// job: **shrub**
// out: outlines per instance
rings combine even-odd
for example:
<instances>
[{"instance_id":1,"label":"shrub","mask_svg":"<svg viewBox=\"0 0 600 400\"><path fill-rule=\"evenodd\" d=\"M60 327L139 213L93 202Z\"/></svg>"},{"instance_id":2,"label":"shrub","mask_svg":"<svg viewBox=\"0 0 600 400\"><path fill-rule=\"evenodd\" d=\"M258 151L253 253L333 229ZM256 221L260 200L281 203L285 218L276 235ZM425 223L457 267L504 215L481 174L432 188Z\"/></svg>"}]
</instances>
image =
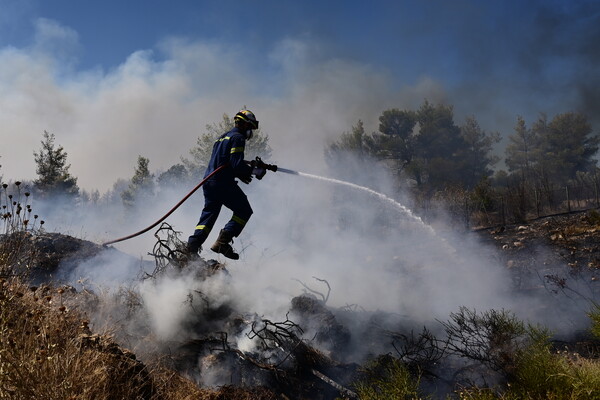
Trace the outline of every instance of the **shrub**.
<instances>
[{"instance_id":1,"label":"shrub","mask_svg":"<svg viewBox=\"0 0 600 400\"><path fill-rule=\"evenodd\" d=\"M419 377L414 378L403 364L398 360L390 356L380 356L367 365L365 371L365 378L358 382L354 386L360 399L365 400L409 399L417 399L424 398L419 395Z\"/></svg>"},{"instance_id":2,"label":"shrub","mask_svg":"<svg viewBox=\"0 0 600 400\"><path fill-rule=\"evenodd\" d=\"M471 388L463 390L458 393L460 399L479 400L500 399L504 400L529 399L600 399L600 363L596 360L585 359L573 353L553 351L548 332L534 327L528 327L528 345L517 352L514 372L504 388Z\"/></svg>"},{"instance_id":3,"label":"shrub","mask_svg":"<svg viewBox=\"0 0 600 400\"><path fill-rule=\"evenodd\" d=\"M0 277L5 277L24 274L28 271L35 259L36 253L31 242L31 235L40 230L45 221L38 220L38 215L34 215L30 203L30 192L21 190L21 182L18 181L14 183L14 190L9 191L9 184L3 184L0 189Z\"/></svg>"},{"instance_id":4,"label":"shrub","mask_svg":"<svg viewBox=\"0 0 600 400\"><path fill-rule=\"evenodd\" d=\"M591 332L596 338L600 339L600 304L594 303L593 302L592 309L588 314L592 322L591 331Z\"/></svg>"}]
</instances>

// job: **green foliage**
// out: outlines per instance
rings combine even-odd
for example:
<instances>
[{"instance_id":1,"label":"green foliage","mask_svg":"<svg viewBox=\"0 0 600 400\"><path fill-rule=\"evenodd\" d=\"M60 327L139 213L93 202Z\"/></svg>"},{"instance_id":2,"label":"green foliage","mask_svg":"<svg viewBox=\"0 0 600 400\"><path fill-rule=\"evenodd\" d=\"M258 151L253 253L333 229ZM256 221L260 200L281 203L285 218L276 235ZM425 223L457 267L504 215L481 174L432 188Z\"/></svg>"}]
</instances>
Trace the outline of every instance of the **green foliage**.
<instances>
[{"instance_id":1,"label":"green foliage","mask_svg":"<svg viewBox=\"0 0 600 400\"><path fill-rule=\"evenodd\" d=\"M591 320L592 324L591 328L591 332L596 338L600 339L600 304L594 303L593 302L592 309L588 314Z\"/></svg>"},{"instance_id":2,"label":"green foliage","mask_svg":"<svg viewBox=\"0 0 600 400\"><path fill-rule=\"evenodd\" d=\"M221 122L206 125L206 132L202 133L197 139L196 146L190 150L191 160L182 158L182 163L192 177L202 176L209 162L215 140L221 135L233 129L235 120L224 113ZM265 161L269 159L272 151L268 143L268 135L262 135L261 130L259 129L254 131L251 139L246 141L246 145L244 155L247 160L253 159L257 156L261 157Z\"/></svg>"},{"instance_id":3,"label":"green foliage","mask_svg":"<svg viewBox=\"0 0 600 400\"><path fill-rule=\"evenodd\" d=\"M461 307L457 313L450 313L450 321L442 323L448 338L448 349L450 353L472 360L478 361L496 371L503 371L509 373L514 366L516 353L522 348L527 331L523 322L517 319L512 312L505 310L490 310L482 313L478 313L465 307Z\"/></svg>"},{"instance_id":4,"label":"green foliage","mask_svg":"<svg viewBox=\"0 0 600 400\"><path fill-rule=\"evenodd\" d=\"M506 149L506 163L511 173L516 174L524 181L547 186L552 182L563 182L569 179L575 179L578 172L592 171L596 165L594 157L599 150L600 138L592 132L592 128L584 115L577 113L566 113L556 115L549 123L546 114L541 114L537 121L528 129L523 118L518 117L514 135L509 136L509 143Z\"/></svg>"},{"instance_id":5,"label":"green foliage","mask_svg":"<svg viewBox=\"0 0 600 400\"><path fill-rule=\"evenodd\" d=\"M170 186L172 187L182 183L186 183L190 178L188 171L184 165L180 164L177 164L172 166L166 171L162 173L158 176L157 181L160 187Z\"/></svg>"},{"instance_id":6,"label":"green foliage","mask_svg":"<svg viewBox=\"0 0 600 400\"><path fill-rule=\"evenodd\" d=\"M490 211L495 209L496 207L495 193L492 187L491 181L489 177L483 177L477 184L474 188L471 193L471 200L474 204L476 209L481 210Z\"/></svg>"},{"instance_id":7,"label":"green foliage","mask_svg":"<svg viewBox=\"0 0 600 400\"><path fill-rule=\"evenodd\" d=\"M55 135L44 131L43 138L41 142L42 146L39 152L34 152L35 161L37 165L36 170L38 177L34 182L36 191L44 197L59 195L66 195L71 197L78 196L79 190L77 183L77 178L73 177L69 172L70 165L66 163L67 155L62 146L55 147Z\"/></svg>"},{"instance_id":8,"label":"green foliage","mask_svg":"<svg viewBox=\"0 0 600 400\"><path fill-rule=\"evenodd\" d=\"M154 194L154 176L150 172L148 166L150 160L140 155L138 156L137 165L127 190L123 191L120 195L125 206L131 207L142 198L148 198Z\"/></svg>"},{"instance_id":9,"label":"green foliage","mask_svg":"<svg viewBox=\"0 0 600 400\"><path fill-rule=\"evenodd\" d=\"M355 126L352 126L351 132L344 132L337 141L330 144L325 150L325 158L327 163L337 174L340 178L355 181L360 181L365 178L365 173L374 170L368 166L374 161L372 157L374 146L373 138L365 133L363 122L360 119Z\"/></svg>"},{"instance_id":10,"label":"green foliage","mask_svg":"<svg viewBox=\"0 0 600 400\"><path fill-rule=\"evenodd\" d=\"M365 378L354 385L356 391L360 399L365 400L414 399L421 399L425 397L419 396L419 387L420 377L414 378L403 364L398 360L390 356L380 356L367 365L365 371Z\"/></svg>"},{"instance_id":11,"label":"green foliage","mask_svg":"<svg viewBox=\"0 0 600 400\"><path fill-rule=\"evenodd\" d=\"M530 332L530 345L519 353L515 373L508 392L520 398L543 399L600 399L600 363L595 360L585 360L576 355L565 353L558 353L553 351L547 333L533 328Z\"/></svg>"},{"instance_id":12,"label":"green foliage","mask_svg":"<svg viewBox=\"0 0 600 400\"><path fill-rule=\"evenodd\" d=\"M522 323L504 313L479 317L471 313L465 313L461 310L459 319L454 316L455 330L471 331L476 325L478 330L487 325L493 326L500 322L500 330L509 333L507 338L516 333L521 337L520 344L512 349L509 357L512 361L503 365L502 373L507 379L504 384L493 388L481 388L477 387L465 388L457 393L460 399L480 400L497 399L509 400L520 399L600 399L600 361L593 359L585 359L573 353L554 351L550 339L550 334L546 329L532 326L525 327ZM480 333L474 337L486 337ZM476 347L482 345L475 340ZM470 354L483 354L481 351ZM483 331L491 331L488 327Z\"/></svg>"},{"instance_id":13,"label":"green foliage","mask_svg":"<svg viewBox=\"0 0 600 400\"><path fill-rule=\"evenodd\" d=\"M590 171L596 164L596 160L592 159L598 151L600 139L597 135L593 135L592 128L584 115L576 113L557 114L548 125L545 120L541 120L534 127L539 126L540 148L543 157L539 160L540 167L555 180L563 180L574 178L577 171Z\"/></svg>"},{"instance_id":14,"label":"green foliage","mask_svg":"<svg viewBox=\"0 0 600 400\"><path fill-rule=\"evenodd\" d=\"M490 155L493 147L499 140L499 133L489 134L482 130L474 117L469 117L463 127L458 127L454 122L453 107L443 105L433 105L426 100L418 111L393 109L385 110L379 118L379 131L369 135L365 133L362 121L352 128L351 133L343 133L338 140L326 149L326 156L329 163L334 166L342 160L346 160L338 169L346 170L350 153L360 161L373 158L382 161L398 178L406 178L414 182L419 189L430 193L452 186L458 186L470 189L483 179L492 175L491 166L498 161L498 157Z\"/></svg>"},{"instance_id":15,"label":"green foliage","mask_svg":"<svg viewBox=\"0 0 600 400\"><path fill-rule=\"evenodd\" d=\"M490 167L498 162L499 157L491 155L494 145L500 141L500 134L496 132L489 134L484 131L479 125L474 116L467 118L465 123L461 128L461 136L465 142L465 146L462 151L463 166L464 170L462 177L462 183L468 188L473 188L490 177L493 172Z\"/></svg>"},{"instance_id":16,"label":"green foliage","mask_svg":"<svg viewBox=\"0 0 600 400\"><path fill-rule=\"evenodd\" d=\"M532 176L532 168L539 158L538 141L536 134L526 127L525 120L519 115L515 129L515 133L508 137L509 142L506 148L505 153L506 157L505 162L508 168L509 172L516 173L528 179Z\"/></svg>"}]
</instances>

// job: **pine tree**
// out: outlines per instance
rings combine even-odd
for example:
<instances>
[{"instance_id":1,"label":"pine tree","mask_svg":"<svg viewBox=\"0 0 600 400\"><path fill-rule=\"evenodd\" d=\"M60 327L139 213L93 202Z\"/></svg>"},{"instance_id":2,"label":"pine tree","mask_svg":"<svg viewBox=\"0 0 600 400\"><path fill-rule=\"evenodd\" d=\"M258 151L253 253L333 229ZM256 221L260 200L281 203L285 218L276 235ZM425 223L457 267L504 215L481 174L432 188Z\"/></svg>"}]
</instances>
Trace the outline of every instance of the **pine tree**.
<instances>
[{"instance_id":1,"label":"pine tree","mask_svg":"<svg viewBox=\"0 0 600 400\"><path fill-rule=\"evenodd\" d=\"M593 170L596 165L596 160L592 158L597 154L600 142L598 135L594 134L591 126L586 117L582 114L570 112L556 115L550 123L538 121L541 155L540 164L551 180L563 182L576 177L577 172L588 172Z\"/></svg>"},{"instance_id":2,"label":"pine tree","mask_svg":"<svg viewBox=\"0 0 600 400\"><path fill-rule=\"evenodd\" d=\"M65 195L72 198L79 194L79 189L77 185L77 178L73 177L69 172L70 165L67 164L67 154L62 146L55 147L55 135L44 131L43 138L41 142L42 146L39 152L34 152L34 158L37 165L36 170L38 177L34 182L34 186L37 193L44 197L60 195Z\"/></svg>"},{"instance_id":3,"label":"pine tree","mask_svg":"<svg viewBox=\"0 0 600 400\"><path fill-rule=\"evenodd\" d=\"M530 176L532 168L536 165L538 157L537 151L538 147L538 140L534 132L527 128L523 117L519 116L517 119L517 124L514 129L516 132L508 137L509 141L505 151L506 156L505 161L509 171L513 173L518 173L523 176Z\"/></svg>"},{"instance_id":4,"label":"pine tree","mask_svg":"<svg viewBox=\"0 0 600 400\"><path fill-rule=\"evenodd\" d=\"M464 161L461 154L467 146L459 128L454 122L453 107L439 104L435 106L426 101L416 113L419 126L419 131L415 138L415 156L406 169L418 185L432 191L442 189L451 185L462 185L462 175L464 171Z\"/></svg>"},{"instance_id":5,"label":"pine tree","mask_svg":"<svg viewBox=\"0 0 600 400\"><path fill-rule=\"evenodd\" d=\"M466 119L465 123L461 128L461 135L466 145L461 152L462 156L464 171L462 175L462 179L464 186L470 189L474 188L477 184L489 178L493 172L491 168L494 164L498 162L499 158L491 154L494 145L500 141L500 134L496 132L489 134L482 129L473 115Z\"/></svg>"},{"instance_id":6,"label":"pine tree","mask_svg":"<svg viewBox=\"0 0 600 400\"><path fill-rule=\"evenodd\" d=\"M365 184L372 180L370 176L371 166L374 160L375 144L372 136L365 133L363 122L360 119L355 126L352 126L351 132L343 132L338 140L330 144L325 150L325 160L329 166L336 174L340 178L354 182Z\"/></svg>"},{"instance_id":7,"label":"pine tree","mask_svg":"<svg viewBox=\"0 0 600 400\"><path fill-rule=\"evenodd\" d=\"M131 207L141 200L146 200L154 195L154 189L155 185L154 180L154 176L150 172L148 167L149 163L149 159L138 155L137 165L134 171L134 174L127 189L121 193L122 200L125 206Z\"/></svg>"}]
</instances>

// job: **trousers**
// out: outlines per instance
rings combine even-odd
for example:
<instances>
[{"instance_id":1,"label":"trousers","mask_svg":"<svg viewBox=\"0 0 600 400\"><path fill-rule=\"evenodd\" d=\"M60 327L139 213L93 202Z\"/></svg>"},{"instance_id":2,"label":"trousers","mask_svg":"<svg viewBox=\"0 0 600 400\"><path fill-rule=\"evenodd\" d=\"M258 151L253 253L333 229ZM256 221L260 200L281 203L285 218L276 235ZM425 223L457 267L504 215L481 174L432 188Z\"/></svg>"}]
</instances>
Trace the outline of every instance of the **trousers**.
<instances>
[{"instance_id":1,"label":"trousers","mask_svg":"<svg viewBox=\"0 0 600 400\"><path fill-rule=\"evenodd\" d=\"M223 229L231 233L233 237L237 237L241 233L253 212L246 195L236 183L222 183L218 181L207 181L203 186L205 202L200 218L196 226L193 234L188 239L188 246L200 248L207 238L216 222L223 205L234 213Z\"/></svg>"}]
</instances>

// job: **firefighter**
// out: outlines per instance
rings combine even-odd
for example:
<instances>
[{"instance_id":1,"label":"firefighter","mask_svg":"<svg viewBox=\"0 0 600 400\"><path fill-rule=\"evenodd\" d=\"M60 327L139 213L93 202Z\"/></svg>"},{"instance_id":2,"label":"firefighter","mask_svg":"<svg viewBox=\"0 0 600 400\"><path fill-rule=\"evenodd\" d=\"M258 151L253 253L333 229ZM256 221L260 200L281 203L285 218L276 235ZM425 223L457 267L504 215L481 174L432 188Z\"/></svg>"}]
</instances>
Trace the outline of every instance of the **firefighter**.
<instances>
[{"instance_id":1,"label":"firefighter","mask_svg":"<svg viewBox=\"0 0 600 400\"><path fill-rule=\"evenodd\" d=\"M265 175L266 169L254 161L250 164L244 161L245 142L252 137L253 130L258 129L259 122L250 110L241 110L235 115L234 120L235 127L230 131L223 134L214 142L211 158L204 176L206 177L222 165L226 165L222 170L218 172L203 185L205 204L198 223L193 234L189 237L187 246L190 253L195 256L201 251L202 245L207 238L217 219L223 205L228 208L234 213L231 218L220 232L218 238L211 247L212 251L222 254L228 258L236 260L240 258L231 245L233 239L241 233L253 212L246 196L238 185L236 178L246 184L250 183L253 175L260 179Z\"/></svg>"}]
</instances>

